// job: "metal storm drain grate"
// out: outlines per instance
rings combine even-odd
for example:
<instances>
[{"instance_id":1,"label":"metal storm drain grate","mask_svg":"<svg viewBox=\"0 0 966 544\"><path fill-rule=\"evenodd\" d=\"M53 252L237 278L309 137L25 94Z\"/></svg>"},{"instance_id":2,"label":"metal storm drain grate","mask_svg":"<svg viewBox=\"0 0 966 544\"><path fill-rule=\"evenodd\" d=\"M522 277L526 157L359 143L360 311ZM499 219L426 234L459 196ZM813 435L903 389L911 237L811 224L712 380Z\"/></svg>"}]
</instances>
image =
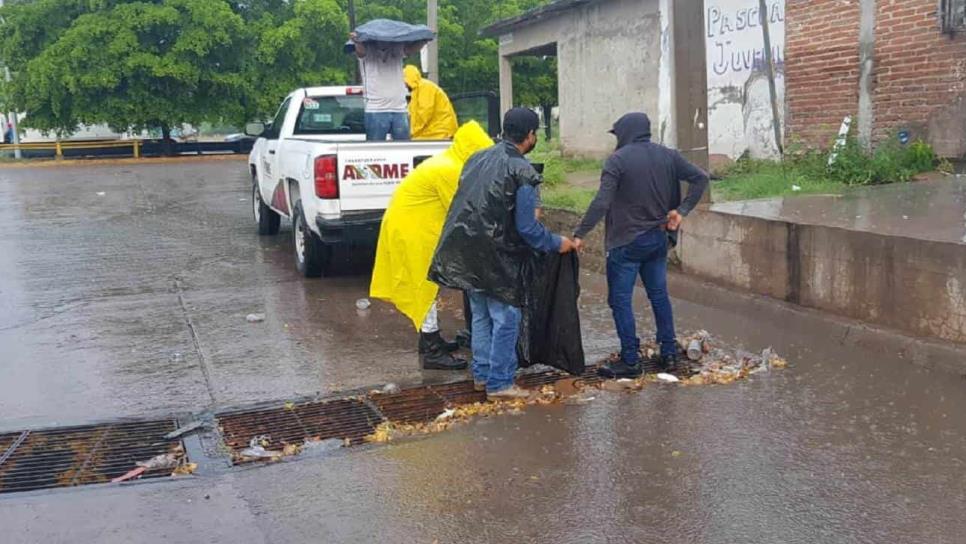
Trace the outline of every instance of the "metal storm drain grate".
<instances>
[{"instance_id":1,"label":"metal storm drain grate","mask_svg":"<svg viewBox=\"0 0 966 544\"><path fill-rule=\"evenodd\" d=\"M333 439L345 440L350 446L362 443L367 435L372 434L383 420L398 423L415 423L431 421L450 407L486 401L486 393L474 390L472 380L447 384L418 386L387 394L374 392L362 397L291 404L282 407L253 409L221 414L217 416L225 444L237 454L249 447L255 437L266 450L278 452L291 445L301 445L307 440L315 441ZM534 388L572 377L558 370L528 374L519 378L518 382L521 387ZM585 375L575 378L589 383L596 380L595 368L589 367ZM239 455L234 461L243 463L252 460Z\"/></svg>"},{"instance_id":2,"label":"metal storm drain grate","mask_svg":"<svg viewBox=\"0 0 966 544\"><path fill-rule=\"evenodd\" d=\"M387 420L400 423L417 423L433 420L447 408L455 405L468 404L485 401L486 397L485 393L474 390L472 380L442 385L423 386L405 390L394 394L376 394L369 396L371 400Z\"/></svg>"},{"instance_id":3,"label":"metal storm drain grate","mask_svg":"<svg viewBox=\"0 0 966 544\"><path fill-rule=\"evenodd\" d=\"M268 449L280 449L289 444L301 444L305 439L322 440L334 438L348 441L353 444L360 443L383 419L366 402L356 397L329 401L302 403L279 408L251 410L218 415L218 420L226 445L236 451L248 447L252 438L260 436L266 437Z\"/></svg>"},{"instance_id":4,"label":"metal storm drain grate","mask_svg":"<svg viewBox=\"0 0 966 544\"><path fill-rule=\"evenodd\" d=\"M135 468L137 462L147 460L159 455L173 454L183 458L183 450L179 440L166 440L164 435L176 428L175 420L131 422L31 431L0 435L0 493L24 491L107 482ZM171 475L171 468L143 472L142 479Z\"/></svg>"}]
</instances>

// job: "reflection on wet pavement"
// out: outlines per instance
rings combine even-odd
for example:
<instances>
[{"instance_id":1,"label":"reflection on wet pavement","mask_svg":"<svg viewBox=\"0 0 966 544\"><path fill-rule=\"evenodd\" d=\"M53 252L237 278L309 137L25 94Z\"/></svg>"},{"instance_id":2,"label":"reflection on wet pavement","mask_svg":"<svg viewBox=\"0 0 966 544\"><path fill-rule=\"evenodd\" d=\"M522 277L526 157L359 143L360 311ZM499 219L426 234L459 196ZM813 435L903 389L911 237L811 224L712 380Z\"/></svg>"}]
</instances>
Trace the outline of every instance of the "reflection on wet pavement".
<instances>
[{"instance_id":1,"label":"reflection on wet pavement","mask_svg":"<svg viewBox=\"0 0 966 544\"><path fill-rule=\"evenodd\" d=\"M966 243L966 178L950 176L941 179L856 189L840 196L826 195L807 195L722 203L711 206L714 211L801 223L821 225L936 241Z\"/></svg>"},{"instance_id":2,"label":"reflection on wet pavement","mask_svg":"<svg viewBox=\"0 0 966 544\"><path fill-rule=\"evenodd\" d=\"M420 542L961 542L966 526L966 390L959 376L910 364L911 341L871 343L872 333L809 313L674 278L675 310L679 330L706 329L729 344L756 350L770 346L789 360L789 368L726 386L650 387L633 394L602 392L587 404L536 406L519 415L484 418L441 434L369 448L362 446L325 456L168 484L98 488L0 501L0 527L16 541L71 541ZM351 273L325 280L302 280L293 269L288 229L275 238L259 238L251 225L244 163L222 162L129 167L80 167L0 171L0 429L209 408L394 382L417 383L454 377L418 371L412 325L380 302L360 313L354 303L366 294L368 277ZM581 303L584 343L591 361L617 348L602 277L584 274ZM451 332L459 324L458 300L451 299L444 314L444 328ZM636 301L643 329L651 323L641 296ZM266 313L265 322L247 323L248 313Z\"/></svg>"}]
</instances>

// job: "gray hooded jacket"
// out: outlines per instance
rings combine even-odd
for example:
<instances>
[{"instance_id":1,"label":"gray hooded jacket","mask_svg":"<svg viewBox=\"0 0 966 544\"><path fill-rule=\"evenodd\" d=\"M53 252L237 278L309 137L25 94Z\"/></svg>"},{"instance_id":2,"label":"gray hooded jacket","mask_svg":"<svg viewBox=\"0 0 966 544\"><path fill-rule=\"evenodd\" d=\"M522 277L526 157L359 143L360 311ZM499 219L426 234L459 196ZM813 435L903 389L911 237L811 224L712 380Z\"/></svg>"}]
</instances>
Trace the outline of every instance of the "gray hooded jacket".
<instances>
[{"instance_id":1,"label":"gray hooded jacket","mask_svg":"<svg viewBox=\"0 0 966 544\"><path fill-rule=\"evenodd\" d=\"M676 209L683 215L687 215L698 203L708 183L709 177L704 171L687 161L676 151L651 142L651 123L645 113L627 113L614 124L612 131L618 139L617 149L606 161L602 172L600 188L574 235L582 239L606 216L606 248L609 250L629 244L640 235L666 224L668 213ZM680 181L686 181L691 186L682 204Z\"/></svg>"}]
</instances>

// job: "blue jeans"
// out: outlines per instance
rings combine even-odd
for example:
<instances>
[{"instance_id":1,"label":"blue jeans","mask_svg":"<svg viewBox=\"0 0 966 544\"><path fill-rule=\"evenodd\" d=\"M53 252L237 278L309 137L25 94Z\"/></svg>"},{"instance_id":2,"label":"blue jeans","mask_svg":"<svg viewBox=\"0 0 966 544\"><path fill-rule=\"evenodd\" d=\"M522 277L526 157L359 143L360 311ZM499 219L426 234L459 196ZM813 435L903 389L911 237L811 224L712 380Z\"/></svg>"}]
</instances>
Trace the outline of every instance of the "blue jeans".
<instances>
[{"instance_id":1,"label":"blue jeans","mask_svg":"<svg viewBox=\"0 0 966 544\"><path fill-rule=\"evenodd\" d=\"M522 316L522 310L476 292L468 292L472 315L472 328L471 345L473 358L471 368L475 380L485 382L487 392L497 392L513 385L518 363L516 348Z\"/></svg>"},{"instance_id":2,"label":"blue jeans","mask_svg":"<svg viewBox=\"0 0 966 544\"><path fill-rule=\"evenodd\" d=\"M667 288L667 263L668 243L666 231L658 228L640 235L630 244L610 250L607 255L608 302L611 307L618 335L621 342L621 355L624 361L632 364L640 361L639 349L640 341L636 333L636 326L632 303L634 289L638 275L642 280L652 308L657 330L657 340L660 345L661 355L674 355L677 351L672 309Z\"/></svg>"},{"instance_id":3,"label":"blue jeans","mask_svg":"<svg viewBox=\"0 0 966 544\"><path fill-rule=\"evenodd\" d=\"M408 113L396 112L365 112L364 119L367 141L385 141L387 136L391 134L393 140L410 140L410 126Z\"/></svg>"}]
</instances>

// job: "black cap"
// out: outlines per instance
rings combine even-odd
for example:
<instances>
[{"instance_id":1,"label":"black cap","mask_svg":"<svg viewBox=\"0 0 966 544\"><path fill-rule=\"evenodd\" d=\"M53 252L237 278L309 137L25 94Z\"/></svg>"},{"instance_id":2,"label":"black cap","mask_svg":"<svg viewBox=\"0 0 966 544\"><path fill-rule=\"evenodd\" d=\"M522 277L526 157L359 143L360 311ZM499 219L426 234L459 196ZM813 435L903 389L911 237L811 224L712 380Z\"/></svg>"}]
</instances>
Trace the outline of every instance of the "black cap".
<instances>
[{"instance_id":1,"label":"black cap","mask_svg":"<svg viewBox=\"0 0 966 544\"><path fill-rule=\"evenodd\" d=\"M538 130L539 126L539 118L537 114L528 108L520 107L514 107L505 113L503 121L503 128L504 132L514 132L522 134L528 134L529 132Z\"/></svg>"}]
</instances>

